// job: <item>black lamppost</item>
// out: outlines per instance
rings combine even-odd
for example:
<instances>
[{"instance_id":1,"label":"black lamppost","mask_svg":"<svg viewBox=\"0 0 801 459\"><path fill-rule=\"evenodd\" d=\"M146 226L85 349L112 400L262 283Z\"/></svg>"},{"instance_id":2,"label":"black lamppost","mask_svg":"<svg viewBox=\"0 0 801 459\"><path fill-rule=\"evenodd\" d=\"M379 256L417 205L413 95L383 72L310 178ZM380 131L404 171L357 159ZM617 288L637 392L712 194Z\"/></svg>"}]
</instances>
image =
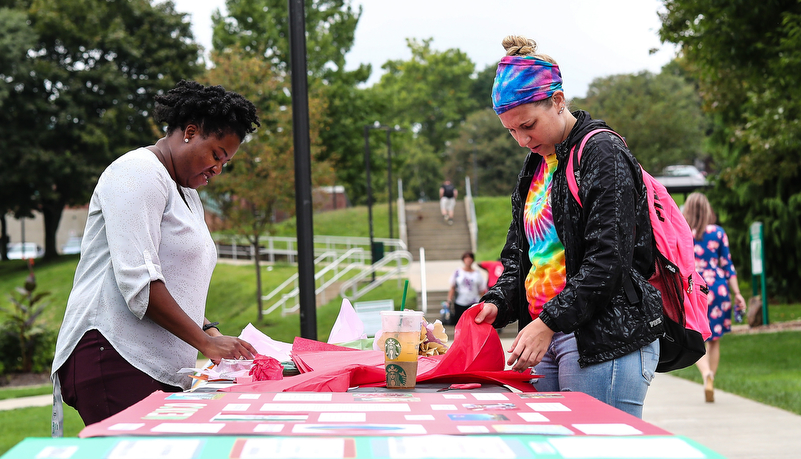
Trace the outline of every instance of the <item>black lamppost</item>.
<instances>
[{"instance_id":1,"label":"black lamppost","mask_svg":"<svg viewBox=\"0 0 801 459\"><path fill-rule=\"evenodd\" d=\"M369 131L372 129L379 129L386 130L387 134L386 138L387 146L388 197L389 207L389 237L393 239L392 200L391 159L391 139L390 135L392 131L399 132L404 130L397 125L393 126L383 125L380 122L376 121L372 124L364 126L365 150L365 162L367 185L366 184L368 212L371 259L372 263L375 263L374 235L372 213L372 195L370 167ZM376 278L373 272L373 280Z\"/></svg>"}]
</instances>

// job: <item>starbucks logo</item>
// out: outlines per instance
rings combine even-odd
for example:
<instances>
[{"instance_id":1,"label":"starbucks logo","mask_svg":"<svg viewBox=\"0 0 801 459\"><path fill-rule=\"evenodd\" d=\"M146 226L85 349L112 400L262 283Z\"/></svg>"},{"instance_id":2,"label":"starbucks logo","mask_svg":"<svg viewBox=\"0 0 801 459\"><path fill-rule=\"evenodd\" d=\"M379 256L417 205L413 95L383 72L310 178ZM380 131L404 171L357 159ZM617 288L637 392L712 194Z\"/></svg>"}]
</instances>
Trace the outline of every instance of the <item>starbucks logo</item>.
<instances>
[{"instance_id":1,"label":"starbucks logo","mask_svg":"<svg viewBox=\"0 0 801 459\"><path fill-rule=\"evenodd\" d=\"M394 360L398 358L400 354L401 350L401 346L398 340L394 338L388 338L385 342L385 353L386 357L390 360Z\"/></svg>"},{"instance_id":2,"label":"starbucks logo","mask_svg":"<svg viewBox=\"0 0 801 459\"><path fill-rule=\"evenodd\" d=\"M387 387L405 387L407 383L407 377L406 373L402 367L396 364L386 364L386 381Z\"/></svg>"}]
</instances>

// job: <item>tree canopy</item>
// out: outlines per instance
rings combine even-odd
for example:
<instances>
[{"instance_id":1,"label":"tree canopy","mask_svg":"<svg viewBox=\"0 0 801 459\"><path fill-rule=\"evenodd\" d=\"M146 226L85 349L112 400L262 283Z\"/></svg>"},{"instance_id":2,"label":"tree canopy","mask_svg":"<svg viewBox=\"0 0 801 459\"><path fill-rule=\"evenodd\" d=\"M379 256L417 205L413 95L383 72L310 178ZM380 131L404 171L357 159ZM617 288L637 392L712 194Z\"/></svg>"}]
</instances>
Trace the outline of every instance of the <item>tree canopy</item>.
<instances>
[{"instance_id":1,"label":"tree canopy","mask_svg":"<svg viewBox=\"0 0 801 459\"><path fill-rule=\"evenodd\" d=\"M46 257L56 256L55 235L65 205L85 205L101 171L117 156L140 145L151 143L158 134L149 116L155 94L173 86L178 79L192 77L200 70L198 49L183 15L176 12L171 1L153 6L148 0L118 0L96 1L65 0L18 1L16 11L24 13L36 40L26 54L26 60L8 74L3 70L8 94L0 111L0 164L16 164L18 185L31 191L30 206L44 213Z\"/></svg>"},{"instance_id":2,"label":"tree canopy","mask_svg":"<svg viewBox=\"0 0 801 459\"><path fill-rule=\"evenodd\" d=\"M576 108L587 110L594 119L602 119L625 138L631 150L643 167L657 176L664 167L673 164L692 164L695 159L703 156L702 151L705 122L701 108L701 101L694 86L672 73L664 71L656 75L648 72L610 76L596 79L591 82L586 97L574 99L571 104Z\"/></svg>"},{"instance_id":3,"label":"tree canopy","mask_svg":"<svg viewBox=\"0 0 801 459\"><path fill-rule=\"evenodd\" d=\"M763 221L765 234L766 273L769 279L771 293L780 297L797 299L801 293L801 285L794 281L801 267L801 181L798 176L801 159L801 84L801 3L796 0L773 0L765 2L721 2L713 0L666 0L660 33L662 39L680 45L687 72L697 78L706 109L713 115L714 125L709 148L720 171L718 185L709 196L729 234L736 264L749 267L747 225L755 221Z\"/></svg>"}]
</instances>

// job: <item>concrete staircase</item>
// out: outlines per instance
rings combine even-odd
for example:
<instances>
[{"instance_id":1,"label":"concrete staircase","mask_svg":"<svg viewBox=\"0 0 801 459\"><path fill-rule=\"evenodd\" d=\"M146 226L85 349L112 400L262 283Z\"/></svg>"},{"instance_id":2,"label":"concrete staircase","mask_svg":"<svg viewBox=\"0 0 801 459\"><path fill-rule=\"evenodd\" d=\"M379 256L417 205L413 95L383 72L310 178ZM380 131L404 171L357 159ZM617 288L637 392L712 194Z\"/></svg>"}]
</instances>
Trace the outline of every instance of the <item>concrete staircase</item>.
<instances>
[{"instance_id":1,"label":"concrete staircase","mask_svg":"<svg viewBox=\"0 0 801 459\"><path fill-rule=\"evenodd\" d=\"M407 246L415 261L419 261L419 248L424 246L426 261L445 260L459 260L464 252L470 250L471 246L464 201L457 201L452 226L443 220L439 206L439 202L406 202Z\"/></svg>"}]
</instances>

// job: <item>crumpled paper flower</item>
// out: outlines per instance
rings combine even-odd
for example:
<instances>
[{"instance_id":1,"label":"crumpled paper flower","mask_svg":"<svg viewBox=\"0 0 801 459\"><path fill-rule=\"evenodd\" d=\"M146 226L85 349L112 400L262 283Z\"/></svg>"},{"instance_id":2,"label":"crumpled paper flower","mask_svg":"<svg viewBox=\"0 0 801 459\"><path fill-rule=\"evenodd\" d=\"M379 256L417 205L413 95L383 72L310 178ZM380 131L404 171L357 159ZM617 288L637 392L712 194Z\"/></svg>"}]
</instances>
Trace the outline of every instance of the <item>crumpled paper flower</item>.
<instances>
[{"instance_id":1,"label":"crumpled paper flower","mask_svg":"<svg viewBox=\"0 0 801 459\"><path fill-rule=\"evenodd\" d=\"M428 356L439 355L445 354L448 348L442 344L434 342L427 342L420 345L420 355Z\"/></svg>"},{"instance_id":2,"label":"crumpled paper flower","mask_svg":"<svg viewBox=\"0 0 801 459\"><path fill-rule=\"evenodd\" d=\"M430 353L430 349L437 349L437 354L444 354L447 350L448 337L440 320L437 320L433 323L427 323L423 317L419 337L420 345L418 351L418 355L436 355ZM373 344L373 349L383 351L384 345L386 339L383 335L383 330L379 330L376 334ZM433 346L423 349L429 343L437 344L439 346Z\"/></svg>"},{"instance_id":3,"label":"crumpled paper flower","mask_svg":"<svg viewBox=\"0 0 801 459\"><path fill-rule=\"evenodd\" d=\"M277 380L283 379L283 367L277 359L268 356L257 354L254 358L253 365L249 373L252 377L254 381Z\"/></svg>"}]
</instances>

